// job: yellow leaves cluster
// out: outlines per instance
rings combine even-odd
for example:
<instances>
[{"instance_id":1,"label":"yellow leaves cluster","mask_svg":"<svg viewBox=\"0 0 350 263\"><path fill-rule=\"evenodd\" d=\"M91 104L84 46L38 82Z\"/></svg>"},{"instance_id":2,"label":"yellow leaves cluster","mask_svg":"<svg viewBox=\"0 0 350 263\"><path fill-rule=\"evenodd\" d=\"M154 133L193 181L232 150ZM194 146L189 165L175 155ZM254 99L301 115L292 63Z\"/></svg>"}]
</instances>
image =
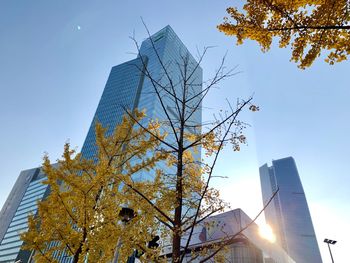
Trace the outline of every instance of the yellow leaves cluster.
<instances>
[{"instance_id":1,"label":"yellow leaves cluster","mask_svg":"<svg viewBox=\"0 0 350 263\"><path fill-rule=\"evenodd\" d=\"M109 262L113 257L119 238L123 237L122 245L119 258L125 261L133 252L137 246L144 246L152 234L159 228L155 221L154 211L144 208L144 202L138 202L139 197L134 191L130 191L133 187L143 189L149 189L150 200L156 196L151 197L151 192L156 193L155 186L149 187L149 182L143 182L134 183L133 177L144 171L150 172L160 160L164 160L167 155L157 149L159 142L144 130L134 128L135 121L141 120L144 116L143 112L135 111L132 117L124 117L121 124L116 127L114 132L111 136L105 137L106 129L97 123L96 130L96 142L98 146L97 158L93 160L87 160L70 148L69 144L65 145L62 159L58 161L57 166L52 166L48 157L44 157L43 169L48 178L45 184L49 184L51 192L48 197L38 204L38 215L29 217L29 230L21 236L25 243L25 249L36 250L35 258L36 262L56 262L57 256L71 256L74 262L83 262L87 259L91 262ZM118 220L119 212L124 205L132 206L137 216L132 219L133 223L125 226ZM152 122L146 127L161 139L165 137L159 131L159 124Z\"/></svg>"},{"instance_id":2,"label":"yellow leaves cluster","mask_svg":"<svg viewBox=\"0 0 350 263\"><path fill-rule=\"evenodd\" d=\"M327 1L323 0L246 0L246 4L243 7L243 13L236 8L232 7L227 8L227 12L231 18L225 18L222 24L218 25L218 29L227 35L237 37L237 44L242 44L245 39L250 39L258 42L264 52L270 49L273 37L279 38L279 47L285 47L291 44L292 52L291 60L301 64L298 66L303 69L310 66L321 53L322 50L328 50L328 56L325 60L327 63L332 64L345 60L350 53L350 21L349 8L350 4L349 0L331 0Z\"/></svg>"},{"instance_id":3,"label":"yellow leaves cluster","mask_svg":"<svg viewBox=\"0 0 350 263\"><path fill-rule=\"evenodd\" d=\"M206 156L210 156L216 152L217 152L220 147L219 145L218 138L219 135L216 133L221 133L219 132L209 131L202 140L201 145L206 152L205 153Z\"/></svg>"},{"instance_id":4,"label":"yellow leaves cluster","mask_svg":"<svg viewBox=\"0 0 350 263\"><path fill-rule=\"evenodd\" d=\"M208 186L207 181L212 171L212 167L204 162L198 154L198 149L203 148L207 156L215 156L225 143L231 140L234 147L246 141L245 137L240 131L242 123L236 122L237 133L232 133L232 137L222 140L225 129L220 127L207 133L194 135L186 133L179 137L183 138L181 146L177 148L162 144L167 138L165 133L160 132L160 123L152 120L142 128L136 129L135 124L140 122L145 115L144 112L135 111L132 115L123 117L121 124L116 127L112 135L106 136L107 129L98 124L96 126L96 142L98 150L94 160L87 160L70 148L69 144L65 145L62 158L54 168L51 164L49 158L45 155L43 167L48 179L45 183L50 185L51 192L47 199L39 203L37 216L29 218L29 231L22 235L27 250L35 249L35 262L55 262L57 255L73 257L73 263L94 262L111 262L118 245L118 260L123 263L136 250L143 253L141 260L145 262L165 262L166 258L160 258L161 248L148 248L147 243L157 235L163 240L169 240L178 232L181 236L188 231L198 209L198 219L223 211L228 205L220 199L220 192ZM118 218L121 208L126 206L133 209L135 215L128 224L123 224ZM179 214L181 222L176 225L175 212L181 205L182 210ZM255 111L259 110L257 106L252 105L250 109Z\"/></svg>"}]
</instances>

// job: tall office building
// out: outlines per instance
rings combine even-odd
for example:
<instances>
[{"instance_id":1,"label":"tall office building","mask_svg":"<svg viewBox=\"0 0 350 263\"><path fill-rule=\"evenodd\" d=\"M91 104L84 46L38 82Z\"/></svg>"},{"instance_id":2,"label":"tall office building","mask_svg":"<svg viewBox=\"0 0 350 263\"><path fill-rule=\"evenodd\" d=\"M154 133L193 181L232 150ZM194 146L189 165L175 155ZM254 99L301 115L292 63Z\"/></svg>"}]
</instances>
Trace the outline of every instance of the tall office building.
<instances>
[{"instance_id":1,"label":"tall office building","mask_svg":"<svg viewBox=\"0 0 350 263\"><path fill-rule=\"evenodd\" d=\"M95 124L98 120L107 130L107 135L111 135L115 127L121 122L125 109L132 110L137 108L146 111L148 119L157 119L161 122L166 122L166 117L159 100L155 94L151 81L144 73L145 68L158 83L168 87L170 77L173 81L176 94L181 96L182 86L178 82L184 69L181 65L185 62L189 71L193 71L189 84L188 92L194 94L200 93L202 81L202 70L193 57L169 25L142 42L138 58L113 67L110 73L101 98L81 151L84 158L94 159L97 149L95 143ZM35 200L43 198L46 187L39 183L44 179L41 172L40 180L34 175L38 170L32 169L22 172L13 189L0 215L0 241L5 241L4 246L0 246L0 263L7 262L13 262L19 254L21 243L18 232L27 230L26 219L29 212L35 213L36 209ZM200 128L201 122L201 108L199 107L190 118L191 126L188 132L197 133L201 132ZM165 95L163 90L162 96L164 105L173 119L177 118L174 101ZM146 173L138 173L139 181L148 178ZM171 130L164 125L164 132L169 133L168 140L172 138ZM194 105L200 101L202 97L198 96L190 102ZM8 261L2 261L2 256L12 254ZM26 260L27 252L21 251L21 259ZM70 258L59 259L60 262L69 262ZM163 65L166 69L168 76L164 75ZM200 150L193 155L200 157ZM29 200L32 209L27 209ZM19 216L15 210L21 211ZM1 237L6 233L4 239ZM20 222L23 226L19 227Z\"/></svg>"},{"instance_id":2,"label":"tall office building","mask_svg":"<svg viewBox=\"0 0 350 263\"><path fill-rule=\"evenodd\" d=\"M0 213L0 263L7 263L14 262L20 259L28 259L31 252L20 250L23 243L20 239L20 233L24 232L28 229L27 218L29 214L35 214L37 210L37 202L43 199L48 192L48 185L41 184L44 179L45 181L45 176L40 168L26 170L21 172Z\"/></svg>"},{"instance_id":3,"label":"tall office building","mask_svg":"<svg viewBox=\"0 0 350 263\"><path fill-rule=\"evenodd\" d=\"M81 151L84 158L93 158L96 152L95 137L95 124L98 120L104 127L108 127L107 135L112 133L116 125L121 122L122 117L125 113L125 109L132 110L136 108L140 110L146 110L147 118L162 121L166 121L166 117L161 104L156 94L151 80L144 72L145 66L154 81L167 88L169 92L173 92L169 84L169 78L171 79L175 88L175 92L179 97L184 89L179 81L184 71L184 59L187 66L188 73L192 71L194 72L188 82L188 93L197 94L201 93L202 75L202 69L198 65L196 61L170 26L167 26L142 42L138 57L135 59L113 67L108 78L107 82ZM178 119L176 111L174 99L169 96L158 84L157 86L163 98L162 101L170 116L174 120ZM190 119L191 125L198 128L189 130L189 132L195 133L200 133L201 117L201 108L198 108ZM194 105L202 99L198 95L197 98L191 101L188 106ZM168 134L168 141L172 136L170 128L165 128ZM163 66L166 68L166 76ZM200 156L200 150L196 155Z\"/></svg>"},{"instance_id":4,"label":"tall office building","mask_svg":"<svg viewBox=\"0 0 350 263\"><path fill-rule=\"evenodd\" d=\"M322 263L322 261L315 234L306 198L294 159L290 157L272 161L272 167L265 164L259 168L260 177L264 206L276 190L280 189L273 200L265 210L265 218L267 222L272 228L276 235L277 241L294 260L298 263Z\"/></svg>"}]
</instances>

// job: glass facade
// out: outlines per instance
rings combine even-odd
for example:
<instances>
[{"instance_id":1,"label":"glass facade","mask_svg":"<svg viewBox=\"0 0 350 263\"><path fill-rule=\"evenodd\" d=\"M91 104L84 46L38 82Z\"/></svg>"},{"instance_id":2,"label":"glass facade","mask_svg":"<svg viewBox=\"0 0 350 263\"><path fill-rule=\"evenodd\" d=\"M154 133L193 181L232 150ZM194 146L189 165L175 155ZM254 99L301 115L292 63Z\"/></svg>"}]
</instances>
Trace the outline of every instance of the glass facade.
<instances>
[{"instance_id":1,"label":"glass facade","mask_svg":"<svg viewBox=\"0 0 350 263\"><path fill-rule=\"evenodd\" d=\"M96 153L95 136L95 127L96 121L100 122L102 126L108 128L107 135L111 135L117 124L121 122L124 113L124 109L132 110L136 107L139 96L139 91L142 84L142 75L140 71L142 67L141 59L135 59L112 68L99 103L95 114L81 151L83 156L89 159L93 159Z\"/></svg>"},{"instance_id":2,"label":"glass facade","mask_svg":"<svg viewBox=\"0 0 350 263\"><path fill-rule=\"evenodd\" d=\"M199 94L202 89L202 69L175 33L169 25L152 36L154 47L153 49L150 39L145 40L141 45L140 54L148 58L148 64L147 68L154 79L159 80L159 83L170 90L170 79L173 84L176 94L180 99L186 89L186 98ZM146 77L144 83L141 93L141 99L137 108L146 109L147 114L152 118L162 121L167 120L161 104L155 95L154 88L150 79ZM187 132L192 133L200 133L201 117L202 111L200 106L189 119L188 123L192 126L187 126ZM166 93L161 91L165 107L169 113L170 117L174 120L179 119L175 103L171 97L166 95ZM197 98L187 103L186 110L186 114L190 114L194 106L201 100L202 96L197 96ZM187 87L183 88L183 78L186 78L191 72L192 76L187 81ZM169 141L171 141L172 131L169 129L165 131L170 135ZM153 51L155 47L157 53ZM166 73L163 68L166 68ZM159 60L157 56L158 52ZM195 126L197 128L191 128ZM200 155L200 150L198 154Z\"/></svg>"},{"instance_id":3,"label":"glass facade","mask_svg":"<svg viewBox=\"0 0 350 263\"><path fill-rule=\"evenodd\" d=\"M146 111L147 117L144 121L151 119L160 121L166 124L167 119L161 104L156 94L151 80L144 72L145 69L160 84L169 88L169 78L174 84L175 93L179 96L182 95L183 88L179 82L184 71L184 67L182 64L186 63L188 72L194 71L188 81L187 96L189 96L200 93L202 88L202 70L196 61L170 26L167 26L151 36L154 46L149 38L143 41L137 58L112 68L86 138L81 151L84 158L93 159L96 153L95 134L95 125L98 120L103 126L108 128L107 135L111 134L116 126L121 122L122 117L125 113L125 109L132 110L137 108ZM189 119L190 126L187 131L191 133L200 133L201 117L201 107L199 107ZM162 100L171 118L175 119L178 117L176 107L173 99L166 95L166 92L162 91ZM162 125L163 131L168 134L167 141L174 141L174 135L168 125ZM150 173L146 174L141 172L134 177L135 180L140 180L151 179ZM195 105L201 100L201 96L199 96L188 104L188 115L193 105ZM198 160L201 154L200 149L194 154ZM166 168L164 164L159 164L159 166ZM166 68L167 77L163 68Z\"/></svg>"},{"instance_id":4,"label":"glass facade","mask_svg":"<svg viewBox=\"0 0 350 263\"><path fill-rule=\"evenodd\" d=\"M29 173L27 173L24 171L20 174L25 174L29 180L26 188L23 192L19 203L16 210L14 212L13 216L9 225L7 226L6 231L1 241L0 246L0 263L6 263L15 262L18 257L23 241L20 240L20 234L28 229L27 218L29 214L36 214L37 208L37 201L42 200L45 194L48 189L48 186L41 183L46 179L44 174L40 172L39 168L35 169L31 169Z\"/></svg>"},{"instance_id":5,"label":"glass facade","mask_svg":"<svg viewBox=\"0 0 350 263\"><path fill-rule=\"evenodd\" d=\"M297 263L318 263L322 262L307 202L300 178L297 169L294 159L291 156L286 158L272 161L272 166L270 167L266 164L260 167L260 176L263 200L264 204L270 199L272 195L278 188L279 190L273 201L265 210L265 217L267 222L273 229L277 237L278 242Z\"/></svg>"}]
</instances>

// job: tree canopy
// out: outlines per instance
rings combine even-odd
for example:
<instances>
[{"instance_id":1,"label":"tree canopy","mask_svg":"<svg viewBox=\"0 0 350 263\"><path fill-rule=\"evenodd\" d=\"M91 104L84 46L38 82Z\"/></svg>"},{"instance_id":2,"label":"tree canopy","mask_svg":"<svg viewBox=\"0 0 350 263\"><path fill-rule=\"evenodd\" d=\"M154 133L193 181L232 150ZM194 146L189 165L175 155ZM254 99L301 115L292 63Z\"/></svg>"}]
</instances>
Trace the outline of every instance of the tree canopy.
<instances>
[{"instance_id":1,"label":"tree canopy","mask_svg":"<svg viewBox=\"0 0 350 263\"><path fill-rule=\"evenodd\" d=\"M229 17L225 17L223 23L217 26L219 30L227 35L237 37L237 44L242 44L244 40L249 39L258 42L264 52L270 49L274 37L279 38L279 47L283 48L290 45L292 50L291 60L299 64L298 66L303 69L312 65L316 58L320 56L322 50L325 50L327 54L326 63L332 64L346 60L350 52L350 0L247 0L243 7L243 11L233 6L226 9Z\"/></svg>"},{"instance_id":2,"label":"tree canopy","mask_svg":"<svg viewBox=\"0 0 350 263\"><path fill-rule=\"evenodd\" d=\"M164 159L165 155L157 150L158 141L147 135L143 129L133 129L134 121L128 117L124 117L122 123L116 127L113 135L105 137L105 128L98 124L96 128L96 142L98 146L98 152L95 160L87 160L70 148L69 144L65 145L62 157L57 166L52 166L48 157L44 157L43 169L48 178L45 184L50 185L50 193L47 198L38 204L38 214L29 216L29 230L20 236L25 242L24 249L35 250L34 262L58 262L61 257L72 257L74 263L83 262L87 259L91 262L110 262L113 258L119 237L123 237L123 245L119 252L119 256L125 262L127 258L138 245L147 243L158 229L155 220L154 210L143 209L144 204L138 203L134 192L129 188L142 186L150 191L154 191L154 183L146 182L133 183L133 176L145 170L150 171L160 159ZM132 225L123 225L118 218L118 214L124 206L132 206L135 212ZM152 122L146 127L160 138L164 138L158 131L159 124ZM145 115L141 112L135 112L132 117L138 121Z\"/></svg>"}]
</instances>

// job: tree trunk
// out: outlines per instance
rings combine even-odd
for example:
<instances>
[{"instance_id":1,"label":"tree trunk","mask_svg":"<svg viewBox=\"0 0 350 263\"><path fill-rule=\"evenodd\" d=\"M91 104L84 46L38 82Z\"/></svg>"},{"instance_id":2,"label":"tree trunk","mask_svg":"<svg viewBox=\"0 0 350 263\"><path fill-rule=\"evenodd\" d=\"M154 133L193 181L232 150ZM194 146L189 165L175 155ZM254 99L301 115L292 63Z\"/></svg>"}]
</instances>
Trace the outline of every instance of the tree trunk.
<instances>
[{"instance_id":1,"label":"tree trunk","mask_svg":"<svg viewBox=\"0 0 350 263\"><path fill-rule=\"evenodd\" d=\"M177 165L176 184L177 202L175 210L175 215L174 222L175 228L173 234L172 254L174 263L179 263L181 258L181 239L182 235L181 231L182 223L182 211L183 199L182 195L183 189L182 181L183 171L183 128L181 127L179 142L179 146L177 159L178 161Z\"/></svg>"},{"instance_id":2,"label":"tree trunk","mask_svg":"<svg viewBox=\"0 0 350 263\"><path fill-rule=\"evenodd\" d=\"M74 254L73 258L73 262L71 263L78 263L80 257L82 252L82 249L83 245L86 241L87 234L85 229L84 228L83 234L83 238L81 242L80 243L78 248Z\"/></svg>"}]
</instances>

